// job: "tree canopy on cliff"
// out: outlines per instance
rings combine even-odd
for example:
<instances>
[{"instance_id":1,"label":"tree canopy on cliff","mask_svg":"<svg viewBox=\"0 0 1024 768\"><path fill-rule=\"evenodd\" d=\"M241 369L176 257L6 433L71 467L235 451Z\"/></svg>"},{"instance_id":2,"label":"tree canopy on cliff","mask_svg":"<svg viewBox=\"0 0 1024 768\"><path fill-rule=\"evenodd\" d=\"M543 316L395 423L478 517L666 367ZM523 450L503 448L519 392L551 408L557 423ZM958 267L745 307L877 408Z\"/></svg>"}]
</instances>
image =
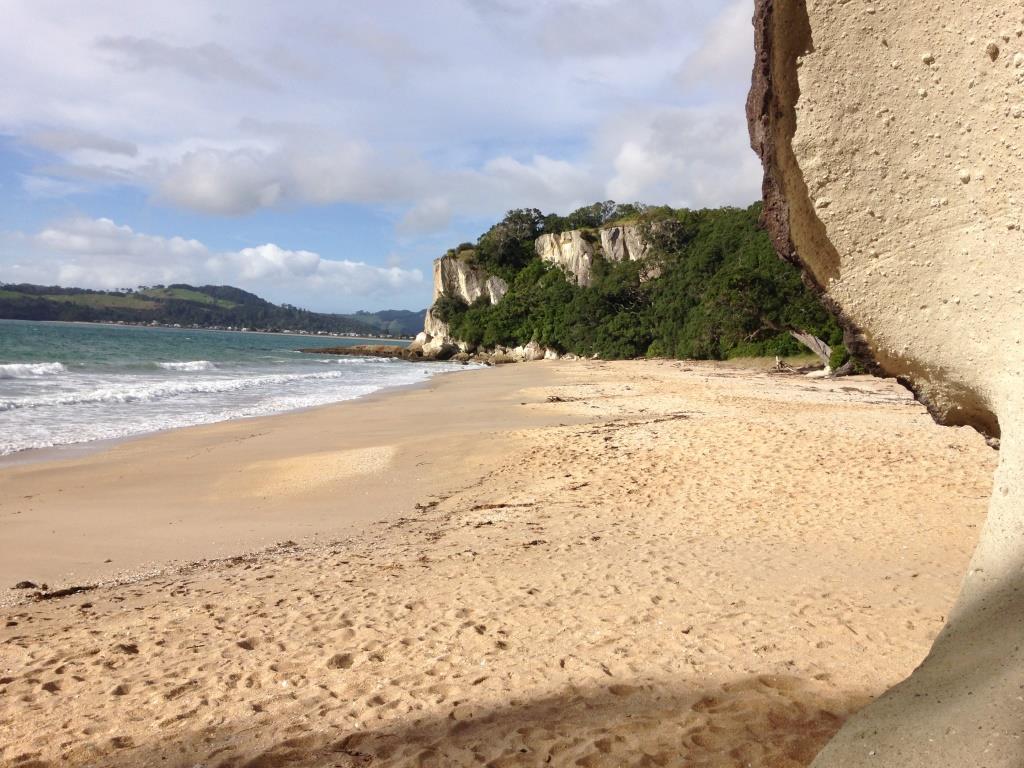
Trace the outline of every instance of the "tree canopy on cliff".
<instances>
[{"instance_id":1,"label":"tree canopy on cliff","mask_svg":"<svg viewBox=\"0 0 1024 768\"><path fill-rule=\"evenodd\" d=\"M757 227L761 207L681 210L604 202L582 208L565 217L545 216L534 209L512 211L480 238L471 255L480 265L509 281L509 292L496 306L485 299L471 306L450 297L442 297L434 307L455 338L483 347L522 345L532 340L560 351L613 359L646 356L711 359L751 355L786 355L804 351L788 331L801 328L840 348L842 334L837 324L801 281L797 270L777 257L766 234ZM538 259L533 242L541 234L576 228L594 229L625 219L638 226L651 251L644 261L613 262L595 254L590 287L579 287L560 270Z\"/></svg>"}]
</instances>

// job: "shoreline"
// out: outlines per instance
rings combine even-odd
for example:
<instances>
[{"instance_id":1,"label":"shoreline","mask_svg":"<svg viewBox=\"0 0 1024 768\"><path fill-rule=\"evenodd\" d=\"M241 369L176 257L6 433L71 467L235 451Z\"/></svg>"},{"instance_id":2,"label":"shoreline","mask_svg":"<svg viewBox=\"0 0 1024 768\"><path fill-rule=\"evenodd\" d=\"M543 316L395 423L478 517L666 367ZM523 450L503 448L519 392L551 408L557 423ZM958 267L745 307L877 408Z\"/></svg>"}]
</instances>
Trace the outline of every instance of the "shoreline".
<instances>
[{"instance_id":1,"label":"shoreline","mask_svg":"<svg viewBox=\"0 0 1024 768\"><path fill-rule=\"evenodd\" d=\"M428 452L425 444L439 437L486 439L470 422L428 417L417 430L402 422L423 418L433 392L453 388L465 407L479 411L490 409L494 385L454 385L455 379L501 370L490 377L522 383L545 380L541 370L508 366L437 373L418 383L383 388L359 398L268 415L188 426L103 441L39 450L43 455L27 461L0 462L0 519L6 534L0 541L0 591L21 580L53 586L130 578L137 572L151 573L178 562L231 556L272 546L277 541L347 533L411 505L411 498L431 492L430 478L413 483L415 466L402 451ZM323 471L338 474L326 484L295 465L304 461L319 461ZM282 475L277 485L257 494L244 486L265 482L262 473ZM331 491L350 492L345 514L333 513ZM137 530L141 526L180 527L167 537ZM216 460L198 469L187 455L216 454ZM406 486L396 492L384 475L398 475ZM179 478L188 478L189 489L176 488ZM91 511L87 521L77 514L83 506ZM289 511L296 506L306 511L296 518ZM102 543L108 552L89 555ZM352 491L369 498L351 499Z\"/></svg>"},{"instance_id":2,"label":"shoreline","mask_svg":"<svg viewBox=\"0 0 1024 768\"><path fill-rule=\"evenodd\" d=\"M271 418L323 408L331 408L342 404L368 400L395 392L414 389L427 385L431 380L448 374L463 373L487 366L468 365L465 369L446 370L431 374L423 380L405 384L385 385L367 394L333 402L307 406L254 416L243 416L196 424L188 424L104 439L31 448L0 456L0 474L5 468L41 463L65 461L84 457L113 448L121 444L184 430L258 419Z\"/></svg>"}]
</instances>

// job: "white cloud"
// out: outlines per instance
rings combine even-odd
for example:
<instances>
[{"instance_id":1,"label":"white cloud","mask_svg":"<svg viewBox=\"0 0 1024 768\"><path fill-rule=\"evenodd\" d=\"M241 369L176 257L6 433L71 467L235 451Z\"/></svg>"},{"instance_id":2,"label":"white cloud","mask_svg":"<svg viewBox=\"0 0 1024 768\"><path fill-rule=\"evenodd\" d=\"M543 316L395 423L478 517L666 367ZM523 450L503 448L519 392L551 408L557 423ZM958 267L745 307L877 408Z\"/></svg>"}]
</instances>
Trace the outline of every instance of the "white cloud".
<instances>
[{"instance_id":1,"label":"white cloud","mask_svg":"<svg viewBox=\"0 0 1024 768\"><path fill-rule=\"evenodd\" d=\"M619 57L650 48L664 33L672 17L670 9L659 0L615 0L609 3L566 2L551 7L539 28L538 37L541 47L547 55L554 57Z\"/></svg>"},{"instance_id":2,"label":"white cloud","mask_svg":"<svg viewBox=\"0 0 1024 768\"><path fill-rule=\"evenodd\" d=\"M677 74L678 81L688 88L704 88L727 93L738 88L745 90L748 84L753 62L752 21L753 10L751 0L733 0L709 26L699 47L687 56Z\"/></svg>"},{"instance_id":3,"label":"white cloud","mask_svg":"<svg viewBox=\"0 0 1024 768\"><path fill-rule=\"evenodd\" d=\"M398 237L423 239L462 220L500 216L507 208L529 206L560 212L608 196L697 206L750 202L758 197L759 170L747 145L740 95L749 81L752 36L749 0L441 0L339 5L328 0L304 1L300 14L273 0L223 0L214 7L201 0L155 3L94 0L85 11L54 0L39 0L7 7L0 31L0 71L15 73L0 102L0 131L50 154L24 176L21 192L37 199L129 186L160 205L212 216L242 216L273 207L287 215L305 206L357 203L394 222ZM395 243L381 238L380 251L366 256L381 263Z\"/></svg>"},{"instance_id":4,"label":"white cloud","mask_svg":"<svg viewBox=\"0 0 1024 768\"><path fill-rule=\"evenodd\" d=\"M28 174L22 174L21 179L22 187L30 199L37 200L53 199L83 194L89 191L88 187L80 183L44 176Z\"/></svg>"},{"instance_id":5,"label":"white cloud","mask_svg":"<svg viewBox=\"0 0 1024 768\"><path fill-rule=\"evenodd\" d=\"M135 157L138 153L138 148L134 143L115 139L92 132L77 130L73 128L34 131L28 134L26 139L30 144L54 153L66 153L82 149L90 149L103 153Z\"/></svg>"},{"instance_id":6,"label":"white cloud","mask_svg":"<svg viewBox=\"0 0 1024 768\"><path fill-rule=\"evenodd\" d=\"M421 270L373 266L361 261L326 259L309 250L292 250L270 243L233 251L215 251L196 239L146 234L104 218L77 217L58 222L34 234L9 233L0 240L0 276L6 282L25 282L111 289L158 283L231 284L275 300L297 303L300 296L324 308L336 307L340 297L365 297L386 295L424 283Z\"/></svg>"},{"instance_id":7,"label":"white cloud","mask_svg":"<svg viewBox=\"0 0 1024 768\"><path fill-rule=\"evenodd\" d=\"M653 200L679 207L712 207L730 204L748 204L759 197L761 173L757 159L748 150L749 143L745 123L737 120L729 109L705 108L652 110L646 114L628 116L610 129L605 141L606 150L613 158L614 174L606 185L606 197L622 201Z\"/></svg>"},{"instance_id":8,"label":"white cloud","mask_svg":"<svg viewBox=\"0 0 1024 768\"><path fill-rule=\"evenodd\" d=\"M454 215L488 215L514 207L530 206L551 209L589 202L594 195L600 195L602 186L590 167L538 154L524 161L502 154L487 161L478 169L434 169L418 159L386 158L376 153L367 143L317 140L300 133L286 137L279 149L205 149L189 152L179 162L158 171L157 195L161 200L199 212L234 215L283 204L322 204L339 203L380 204L409 206L396 227L402 235L428 234L446 227Z\"/></svg>"},{"instance_id":9,"label":"white cloud","mask_svg":"<svg viewBox=\"0 0 1024 768\"><path fill-rule=\"evenodd\" d=\"M431 197L416 203L407 211L398 224L398 232L404 235L416 235L433 233L445 229L450 223L452 216L452 208L448 199L441 197Z\"/></svg>"},{"instance_id":10,"label":"white cloud","mask_svg":"<svg viewBox=\"0 0 1024 768\"><path fill-rule=\"evenodd\" d=\"M255 149L222 150L209 148L186 153L177 164L161 170L155 193L159 199L184 207L209 213L233 215L244 213L260 208L273 206L281 200L283 180L279 178L265 153Z\"/></svg>"},{"instance_id":11,"label":"white cloud","mask_svg":"<svg viewBox=\"0 0 1024 768\"><path fill-rule=\"evenodd\" d=\"M201 81L227 81L262 88L272 88L271 81L254 68L242 63L229 50L218 44L209 42L190 46L171 45L156 39L129 36L103 36L97 40L96 45L99 49L116 54L115 65L133 71L143 72L154 69L166 69L175 70L193 79Z\"/></svg>"}]
</instances>

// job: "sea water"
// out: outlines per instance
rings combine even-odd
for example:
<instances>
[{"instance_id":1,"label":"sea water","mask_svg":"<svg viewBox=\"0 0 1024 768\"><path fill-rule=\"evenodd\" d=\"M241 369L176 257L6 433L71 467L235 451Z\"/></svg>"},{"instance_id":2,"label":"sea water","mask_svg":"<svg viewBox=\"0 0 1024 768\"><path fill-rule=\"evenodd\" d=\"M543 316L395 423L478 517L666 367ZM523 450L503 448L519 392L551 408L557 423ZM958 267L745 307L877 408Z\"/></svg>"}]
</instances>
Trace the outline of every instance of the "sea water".
<instances>
[{"instance_id":1,"label":"sea water","mask_svg":"<svg viewBox=\"0 0 1024 768\"><path fill-rule=\"evenodd\" d=\"M349 346L368 342L359 339L184 329L0 320L0 456L33 449L129 436L171 428L270 414L357 398L385 388L421 382L433 373L465 369L459 364L406 362L400 360L299 353L298 348Z\"/></svg>"}]
</instances>

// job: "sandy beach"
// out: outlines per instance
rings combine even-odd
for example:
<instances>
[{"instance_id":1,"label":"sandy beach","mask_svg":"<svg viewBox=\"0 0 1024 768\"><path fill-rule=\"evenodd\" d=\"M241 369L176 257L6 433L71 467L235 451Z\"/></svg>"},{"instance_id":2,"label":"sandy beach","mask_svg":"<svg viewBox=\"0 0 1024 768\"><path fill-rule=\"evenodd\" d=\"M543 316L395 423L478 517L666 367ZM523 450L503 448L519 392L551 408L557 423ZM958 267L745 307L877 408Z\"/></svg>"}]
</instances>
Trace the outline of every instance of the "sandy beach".
<instances>
[{"instance_id":1,"label":"sandy beach","mask_svg":"<svg viewBox=\"0 0 1024 768\"><path fill-rule=\"evenodd\" d=\"M533 363L446 375L418 388L296 413L182 430L131 440L83 457L0 468L0 597L0 766L268 767L275 766L806 766L848 716L912 671L922 660L955 597L986 510L997 455L969 428L940 428L896 383L863 377L817 381L720 365L667 361ZM22 579L64 586L122 579L66 598L32 602L28 590L7 589Z\"/></svg>"}]
</instances>

